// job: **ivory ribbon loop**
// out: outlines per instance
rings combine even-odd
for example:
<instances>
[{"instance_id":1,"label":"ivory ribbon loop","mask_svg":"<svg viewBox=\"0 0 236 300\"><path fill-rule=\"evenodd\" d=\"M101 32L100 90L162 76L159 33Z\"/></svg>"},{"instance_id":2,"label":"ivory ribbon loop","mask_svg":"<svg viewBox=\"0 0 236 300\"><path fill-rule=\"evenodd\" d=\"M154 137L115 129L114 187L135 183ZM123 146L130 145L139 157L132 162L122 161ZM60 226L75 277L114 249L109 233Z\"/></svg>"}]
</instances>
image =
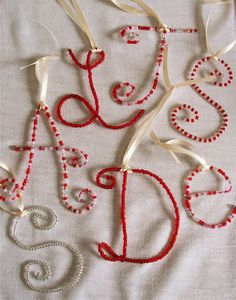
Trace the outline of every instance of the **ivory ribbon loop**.
<instances>
[{"instance_id":1,"label":"ivory ribbon loop","mask_svg":"<svg viewBox=\"0 0 236 300\"><path fill-rule=\"evenodd\" d=\"M210 20L212 13L212 11L211 11L208 17L205 27L205 32L206 46L207 50L210 54L212 59L217 60L219 60L219 58L228 52L234 47L236 43L236 39L232 42L224 47L218 51L217 52L213 51L213 50L210 44L209 37L209 26ZM224 1L223 1L223 3L229 3Z\"/></svg>"},{"instance_id":2,"label":"ivory ribbon loop","mask_svg":"<svg viewBox=\"0 0 236 300\"><path fill-rule=\"evenodd\" d=\"M167 101L174 92L176 88L180 88L194 84L205 82L209 82L215 78L215 76L209 76L193 80L187 80L177 84L173 85L170 79L168 67L168 46L164 50L164 60L163 69L165 82L167 86L167 90L166 91L157 105L152 111L147 114L143 122L137 128L132 137L130 141L123 157L122 166L125 166L125 170L127 165L129 167L129 163L134 153L146 134L150 132L153 122ZM167 149L171 143L168 143ZM189 151L186 148L185 151ZM174 153L174 151L171 152Z\"/></svg>"},{"instance_id":3,"label":"ivory ribbon loop","mask_svg":"<svg viewBox=\"0 0 236 300\"><path fill-rule=\"evenodd\" d=\"M60 58L57 56L45 56L30 64L19 69L22 69L35 65L35 74L38 81L41 87L40 97L40 101L39 102L41 107L44 107L46 103L46 98L48 83L48 61L52 61L57 60ZM42 71L41 73L41 69L42 67Z\"/></svg>"},{"instance_id":4,"label":"ivory ribbon loop","mask_svg":"<svg viewBox=\"0 0 236 300\"><path fill-rule=\"evenodd\" d=\"M124 3L120 3L119 1L115 0L109 0L120 9L124 11L129 13L141 15L148 16L150 15L145 11L137 8Z\"/></svg>"},{"instance_id":5,"label":"ivory ribbon loop","mask_svg":"<svg viewBox=\"0 0 236 300\"><path fill-rule=\"evenodd\" d=\"M136 3L143 9L141 10L137 9L137 8L120 2L116 0L109 0L115 5L122 10L130 13L135 14L147 16L154 18L157 22L160 28L167 29L167 25L163 23L153 8L152 8L148 5L142 0L131 0L131 1Z\"/></svg>"},{"instance_id":6,"label":"ivory ribbon loop","mask_svg":"<svg viewBox=\"0 0 236 300\"><path fill-rule=\"evenodd\" d=\"M23 197L19 197L17 201L16 199L17 203L18 211L14 211L6 207L1 205L2 202L0 202L0 209L4 211L9 214L17 216L23 216L29 213L28 212L28 211L24 209L24 202L22 198ZM15 171L9 167L2 161L0 161L0 168L1 168L7 172L11 177L16 179ZM21 194L21 192L19 188L17 191L17 192L20 196Z\"/></svg>"},{"instance_id":7,"label":"ivory ribbon loop","mask_svg":"<svg viewBox=\"0 0 236 300\"><path fill-rule=\"evenodd\" d=\"M150 135L153 142L163 148L169 151L177 162L181 164L181 163L175 154L175 153L184 154L194 158L195 159L200 163L200 168L205 170L208 169L209 169L209 167L206 162L205 159L196 153L185 148L193 148L193 146L191 144L181 140L176 139L170 140L166 142L162 142L157 136L155 131L152 128Z\"/></svg>"},{"instance_id":8,"label":"ivory ribbon loop","mask_svg":"<svg viewBox=\"0 0 236 300\"><path fill-rule=\"evenodd\" d=\"M68 15L75 23L86 35L90 43L92 50L96 50L95 51L99 50L97 46L96 42L91 32L84 16L76 0L71 0L72 4L73 5L69 5L66 0L58 0L59 3Z\"/></svg>"}]
</instances>

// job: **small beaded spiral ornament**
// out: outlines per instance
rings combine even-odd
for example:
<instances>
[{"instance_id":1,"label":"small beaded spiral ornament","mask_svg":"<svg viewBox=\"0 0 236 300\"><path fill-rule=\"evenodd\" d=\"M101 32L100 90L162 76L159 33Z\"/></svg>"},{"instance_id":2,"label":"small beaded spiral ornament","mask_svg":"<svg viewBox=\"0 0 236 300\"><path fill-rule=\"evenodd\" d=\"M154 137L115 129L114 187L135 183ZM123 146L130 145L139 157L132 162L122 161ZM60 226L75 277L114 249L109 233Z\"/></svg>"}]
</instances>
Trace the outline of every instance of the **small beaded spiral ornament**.
<instances>
[{"instance_id":1,"label":"small beaded spiral ornament","mask_svg":"<svg viewBox=\"0 0 236 300\"><path fill-rule=\"evenodd\" d=\"M78 214L83 214L91 210L94 206L96 202L96 196L90 189L86 188L80 191L78 195L78 202L83 203L83 207L76 208L68 202L68 164L75 168L79 168L85 166L88 159L88 155L79 149L75 148L66 147L63 142L49 111L49 109L45 102L46 98L48 71L48 60L58 59L54 57L43 57L33 64L35 65L36 76L42 86L40 101L36 109L32 125L31 146L13 146L12 149L18 152L22 151L25 152L29 152L28 164L26 169L24 178L21 184L17 183L15 178L7 178L1 181L0 182L0 187L3 193L0 196L0 200L5 201L10 197L10 200L17 200L21 195L16 191L20 190L22 194L26 187L30 176L36 151L51 151L59 153L61 162L60 165L62 175L61 192L62 201L66 208L72 212ZM58 145L56 146L36 146L38 126L40 116L44 116L48 123L51 131ZM41 80L40 67L43 67L43 75ZM67 158L67 153L72 153L72 157ZM9 189L8 186L13 184L13 188Z\"/></svg>"},{"instance_id":2,"label":"small beaded spiral ornament","mask_svg":"<svg viewBox=\"0 0 236 300\"><path fill-rule=\"evenodd\" d=\"M93 70L104 62L105 56L105 52L98 48L92 35L89 29L86 21L78 4L76 0L72 0L73 7L68 4L65 0L58 0L58 1L70 17L81 30L85 33L88 38L91 45L91 49L87 53L86 63L82 64L70 48L68 52L76 66L81 69L87 71L88 80L91 91L94 99L95 107L92 106L86 99L79 95L74 94L70 94L65 96L59 100L57 107L57 116L61 123L67 126L74 128L80 128L85 127L91 124L97 120L101 125L108 129L117 130L125 128L130 126L137 122L141 118L144 113L144 110L140 110L132 119L127 122L117 125L111 125L104 121L99 112L100 108L99 98L94 84L93 74ZM84 105L89 111L91 116L84 122L74 122L68 121L63 117L62 110L65 103L72 100L73 102L73 99Z\"/></svg>"}]
</instances>

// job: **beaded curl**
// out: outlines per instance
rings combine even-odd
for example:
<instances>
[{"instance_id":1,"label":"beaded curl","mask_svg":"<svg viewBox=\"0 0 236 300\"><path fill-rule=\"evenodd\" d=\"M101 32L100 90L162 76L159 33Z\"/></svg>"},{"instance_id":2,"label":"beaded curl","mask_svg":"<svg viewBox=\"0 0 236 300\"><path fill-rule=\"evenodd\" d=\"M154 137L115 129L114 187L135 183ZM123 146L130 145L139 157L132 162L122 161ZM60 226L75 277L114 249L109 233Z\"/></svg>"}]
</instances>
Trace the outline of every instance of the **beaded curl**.
<instances>
[{"instance_id":1,"label":"beaded curl","mask_svg":"<svg viewBox=\"0 0 236 300\"><path fill-rule=\"evenodd\" d=\"M50 288L39 287L34 284L32 280L42 282L48 281L52 277L52 273L50 265L45 261L40 260L36 260L28 261L23 267L22 274L25 282L27 286L36 291L48 294L49 293L55 293L60 292L67 291L73 288L78 282L80 278L84 268L84 262L82 257L79 251L75 248L68 244L64 242L56 241L52 241L44 243L40 243L33 245L28 245L21 241L18 236L18 229L19 223L24 219L28 217L24 216L20 216L13 219L13 228L11 234L11 236L15 243L23 249L30 251L34 251L51 248L52 247L61 247L65 248L71 252L74 258L73 269L73 274L70 279L71 280L66 280L67 282L58 287ZM57 221L57 217L54 212L50 209L45 207L37 206L33 206L35 207L28 208L27 212L30 216L29 220L36 229L44 231L52 229L56 225ZM34 272L34 266L40 267L40 272Z\"/></svg>"},{"instance_id":2,"label":"beaded curl","mask_svg":"<svg viewBox=\"0 0 236 300\"><path fill-rule=\"evenodd\" d=\"M68 174L67 170L69 164L73 167L84 167L87 163L88 159L88 155L82 151L77 148L66 147L61 139L58 131L49 111L48 106L44 105L45 106L38 105L35 114L33 121L32 132L31 140L32 146L25 146L21 147L17 146L12 147L12 149L18 152L22 151L25 152L29 152L28 159L28 164L26 169L24 178L21 184L16 182L15 178L6 178L0 181L0 187L2 191L2 194L0 194L0 200L5 201L7 200L7 197L11 197L10 199L11 201L19 199L24 191L27 185L32 169L33 162L35 155L35 151L52 151L60 153L62 176L62 182L61 186L62 190L62 196L63 203L67 208L69 210L74 213L81 214L88 212L92 209L96 202L96 195L89 189L85 189L81 190L78 196L78 202L83 203L87 203L81 208L76 208L68 203ZM41 113L45 116L50 126L51 131L55 138L59 146L36 146L37 134L39 118ZM66 158L66 153L71 153L73 157ZM86 194L90 201L83 199Z\"/></svg>"},{"instance_id":3,"label":"beaded curl","mask_svg":"<svg viewBox=\"0 0 236 300\"><path fill-rule=\"evenodd\" d=\"M191 201L195 199L197 199L202 196L209 196L223 194L228 193L231 191L232 187L230 180L227 174L221 169L211 166L208 170L212 172L214 171L222 177L228 184L228 188L224 190L220 191L216 191L198 192L190 193L191 183L196 175L202 172L204 170L196 169L190 173L192 174L190 174L185 180L185 184L184 188L185 198L184 205L187 212L191 219L197 223L198 224L202 226L214 229L216 228L220 228L224 227L230 223L235 216L236 214L236 206L232 205L231 206L231 211L225 219L221 222L214 224L210 224L206 222L199 218L197 218L191 207Z\"/></svg>"},{"instance_id":4,"label":"beaded curl","mask_svg":"<svg viewBox=\"0 0 236 300\"><path fill-rule=\"evenodd\" d=\"M216 141L225 131L228 126L228 115L223 107L209 96L197 85L193 83L192 87L197 93L213 107L216 109L221 118L221 124L216 132L207 137L200 137L194 134L192 134L180 126L178 122L178 113L182 111L188 111L193 114L193 118L188 118L184 117L183 120L186 122L194 123L195 121L199 120L199 114L197 110L189 105L185 104L173 108L170 112L170 122L173 127L181 134L185 136L190 139L192 139L198 142L206 143L210 143ZM228 78L223 82L215 80L212 84L219 87L226 87L232 83L233 77L233 73L231 67L224 60L218 59L217 61L225 68L228 75ZM191 73L191 80L195 79L196 74L200 67L205 63L211 60L210 56L203 58L196 63ZM209 75L214 75L218 77L222 77L222 73L216 69Z\"/></svg>"},{"instance_id":5,"label":"beaded curl","mask_svg":"<svg viewBox=\"0 0 236 300\"><path fill-rule=\"evenodd\" d=\"M95 103L95 107L92 106L86 99L79 95L74 94L70 94L65 96L59 100L57 107L57 116L61 123L67 126L76 128L80 128L85 127L91 124L96 120L103 126L108 129L117 130L125 128L131 126L135 123L141 118L145 111L141 110L129 121L119 125L111 125L104 121L99 112L100 107L99 100L94 84L92 70L101 64L102 64L105 58L105 54L104 51L97 51L98 58L92 62L92 58L94 51L92 50L88 51L87 54L86 64L81 64L76 57L71 49L68 49L68 52L76 66L83 70L87 70L88 80L90 87ZM88 110L90 112L91 116L87 121L79 123L68 121L62 116L62 108L65 103L69 101L74 100L73 99L77 101L82 103Z\"/></svg>"},{"instance_id":6,"label":"beaded curl","mask_svg":"<svg viewBox=\"0 0 236 300\"><path fill-rule=\"evenodd\" d=\"M115 101L119 104L130 106L133 105L140 105L147 101L154 93L157 87L159 79L160 73L160 69L163 62L163 56L164 48L166 44L166 38L168 33L195 33L199 30L189 28L183 29L165 28L146 26L127 26L121 30L120 34L124 41L128 44L137 44L141 41L139 35L136 31L154 31L160 33L160 37L159 50L157 56L155 60L155 67L152 84L150 89L147 94L143 97L139 99L132 101L127 101L130 96L132 96L136 88L134 85L127 82L120 83L112 88L112 95ZM129 90L121 97L119 96L119 92L125 88Z\"/></svg>"},{"instance_id":7,"label":"beaded curl","mask_svg":"<svg viewBox=\"0 0 236 300\"><path fill-rule=\"evenodd\" d=\"M152 263L160 260L164 258L170 251L173 247L176 241L179 229L180 219L178 205L173 195L168 187L162 179L155 174L143 169L132 169L128 171L122 171L123 177L122 181L121 202L121 225L123 237L123 250L121 255L118 255L107 243L103 242L99 243L98 250L102 258L109 261L116 262L126 262L143 264L146 263ZM160 252L160 253L152 257L148 258L131 258L127 256L128 240L128 235L126 223L126 199L127 181L129 172L136 174L140 174L151 177L158 182L165 191L171 202L174 208L175 222L170 235L168 242ZM105 173L112 172L121 172L121 169L117 167L112 167L101 170L97 175L96 180L98 186L105 189L113 189L116 185L116 180L114 176ZM105 184L101 181L102 178L108 180L110 183Z\"/></svg>"}]
</instances>

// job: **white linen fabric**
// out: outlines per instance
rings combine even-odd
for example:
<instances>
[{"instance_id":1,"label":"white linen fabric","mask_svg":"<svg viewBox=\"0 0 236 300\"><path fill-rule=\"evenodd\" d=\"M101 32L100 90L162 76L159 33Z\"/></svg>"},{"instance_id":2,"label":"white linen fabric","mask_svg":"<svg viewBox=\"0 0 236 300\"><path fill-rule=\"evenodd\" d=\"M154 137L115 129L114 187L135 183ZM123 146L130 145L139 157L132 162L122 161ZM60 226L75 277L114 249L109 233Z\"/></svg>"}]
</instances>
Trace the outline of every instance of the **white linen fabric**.
<instances>
[{"instance_id":1,"label":"white linen fabric","mask_svg":"<svg viewBox=\"0 0 236 300\"><path fill-rule=\"evenodd\" d=\"M28 224L22 224L21 237L26 243L33 244L40 241L59 240L69 243L79 248L85 259L85 270L77 287L69 292L44 295L31 290L24 284L20 275L22 264L31 259L41 259L50 262L53 272L52 281L39 283L45 286L55 286L70 276L71 256L66 250L54 249L28 252L21 249L9 238L11 216L0 211L0 298L4 300L37 299L141 299L173 300L178 299L224 300L235 299L236 287L236 220L224 229L213 230L196 225L187 215L182 204L182 185L187 173L196 167L196 162L181 155L182 165L177 165L168 152L146 139L135 153L132 163L133 167L146 169L161 176L173 193L179 205L181 221L179 235L175 246L166 258L156 263L143 265L104 261L97 253L97 243L104 241L121 254L122 242L120 226L120 203L121 175L117 174L117 186L115 190L105 190L97 187L95 181L96 174L101 168L119 165L134 128L115 131L106 129L96 122L85 128L75 129L64 126L57 121L57 126L66 145L80 148L89 154L89 163L84 169L70 169L70 189L74 190L89 187L98 195L97 205L89 214L82 216L72 214L61 205L58 192L59 173L57 155L47 152L37 153L31 178L24 195L25 206L40 205L52 208L58 216L59 222L53 230L39 233ZM25 145L29 142L32 116L39 94L33 67L23 70L19 68L45 55L60 55L61 60L49 63L49 86L47 102L56 120L55 107L59 98L66 94L77 93L93 102L88 86L86 73L75 68L64 49L71 48L78 54L89 48L86 38L54 0L3 0L0 4L1 39L0 86L0 158L12 167L16 168L18 178L22 179L28 155L9 150L10 145ZM106 121L114 124L126 120L141 107L121 107L111 99L110 88L118 81L129 81L138 86L136 95L144 94L152 78L154 61L159 38L155 32L141 32L141 42L137 45L127 45L120 38L118 30L127 25L154 25L148 17L132 15L121 11L105 0L80 0L79 3L99 47L106 52L106 61L93 72L100 100L100 112ZM156 254L165 244L169 236L173 214L169 200L157 184L141 176L130 174L128 180L127 203L128 255L132 257L148 257ZM229 115L229 126L219 141L209 144L192 143L210 164L224 169L232 179L233 190L230 194L201 199L194 205L197 215L212 223L224 217L228 210L227 204L236 204L235 190L236 182L236 125L235 82L227 88L220 88L204 83L201 87L225 108ZM235 39L235 4L208 6L200 6L197 0L169 0L161 1L147 0L169 27L198 27L203 29L202 23L213 8L209 34L213 49L218 50ZM191 127L193 132L207 135L219 126L219 118L215 110L195 93L190 87L175 91L153 125L161 139L184 138L171 128L168 122L169 109L177 104L189 103L200 112L200 120ZM180 82L188 77L194 62L205 55L204 37L203 30L201 34L169 34L168 39L171 78L173 82ZM192 183L195 190L222 188L221 183L205 173ZM66 104L64 111L67 119L80 120L86 117L86 111L77 102ZM164 90L162 77L158 90L149 101L142 106L148 111L158 102ZM44 122L40 122L39 145L53 144ZM236 48L223 57L232 67L235 73ZM42 22L53 31L58 41L58 47L46 29L35 21Z\"/></svg>"}]
</instances>

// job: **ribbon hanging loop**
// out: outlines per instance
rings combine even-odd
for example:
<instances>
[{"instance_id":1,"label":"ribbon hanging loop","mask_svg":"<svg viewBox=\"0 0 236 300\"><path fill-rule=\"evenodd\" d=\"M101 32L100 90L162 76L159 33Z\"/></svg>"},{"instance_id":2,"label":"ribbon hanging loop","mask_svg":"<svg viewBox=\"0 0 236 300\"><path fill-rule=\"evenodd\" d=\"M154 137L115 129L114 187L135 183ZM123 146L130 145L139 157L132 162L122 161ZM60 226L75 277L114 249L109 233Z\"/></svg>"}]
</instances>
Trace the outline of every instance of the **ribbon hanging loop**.
<instances>
[{"instance_id":1,"label":"ribbon hanging loop","mask_svg":"<svg viewBox=\"0 0 236 300\"><path fill-rule=\"evenodd\" d=\"M68 15L80 29L84 32L88 39L91 46L92 51L103 51L98 48L95 40L90 30L87 22L81 10L77 1L75 0L71 0L71 5L70 6L66 0L58 0L59 3Z\"/></svg>"}]
</instances>

